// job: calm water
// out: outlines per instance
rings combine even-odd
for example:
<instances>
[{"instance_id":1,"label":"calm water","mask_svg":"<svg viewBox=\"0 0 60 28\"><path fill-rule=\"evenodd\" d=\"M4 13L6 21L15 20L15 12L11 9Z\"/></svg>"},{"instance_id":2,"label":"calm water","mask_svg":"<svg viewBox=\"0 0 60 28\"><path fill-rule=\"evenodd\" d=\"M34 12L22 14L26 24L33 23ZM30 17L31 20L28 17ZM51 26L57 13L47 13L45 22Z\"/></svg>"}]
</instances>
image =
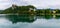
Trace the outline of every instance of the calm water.
<instances>
[{"instance_id":1,"label":"calm water","mask_svg":"<svg viewBox=\"0 0 60 28\"><path fill-rule=\"evenodd\" d=\"M25 15L27 16L19 15L6 15L2 14L2 16L0 13L0 28L60 28L60 16L54 15L50 15L38 16L31 16Z\"/></svg>"}]
</instances>

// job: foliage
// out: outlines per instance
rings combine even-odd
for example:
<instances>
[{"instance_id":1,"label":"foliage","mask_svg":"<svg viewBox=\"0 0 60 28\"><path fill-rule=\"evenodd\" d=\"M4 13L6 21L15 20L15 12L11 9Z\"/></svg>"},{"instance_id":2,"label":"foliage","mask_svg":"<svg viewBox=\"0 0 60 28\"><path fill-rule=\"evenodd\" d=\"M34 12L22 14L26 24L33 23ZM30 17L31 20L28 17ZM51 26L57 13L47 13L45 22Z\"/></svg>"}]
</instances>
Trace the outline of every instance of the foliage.
<instances>
[{"instance_id":1,"label":"foliage","mask_svg":"<svg viewBox=\"0 0 60 28\"><path fill-rule=\"evenodd\" d=\"M14 14L19 13L17 14L25 13L29 13L28 10L29 12L29 8L35 9L35 7L31 5L25 6L17 6L16 4L15 9L13 6L14 9L11 8L13 7L10 7L6 9L1 13L6 14Z\"/></svg>"}]
</instances>

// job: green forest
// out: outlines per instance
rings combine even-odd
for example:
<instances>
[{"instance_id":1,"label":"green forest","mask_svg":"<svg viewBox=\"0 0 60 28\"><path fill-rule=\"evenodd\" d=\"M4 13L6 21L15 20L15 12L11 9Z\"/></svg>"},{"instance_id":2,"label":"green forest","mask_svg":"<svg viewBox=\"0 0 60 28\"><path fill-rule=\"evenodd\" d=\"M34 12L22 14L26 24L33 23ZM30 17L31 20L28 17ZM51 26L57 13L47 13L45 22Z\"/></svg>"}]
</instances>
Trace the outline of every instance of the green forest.
<instances>
[{"instance_id":1,"label":"green forest","mask_svg":"<svg viewBox=\"0 0 60 28\"><path fill-rule=\"evenodd\" d=\"M0 14L16 14L20 15L21 14L34 15L51 15L56 14L60 14L60 10L58 9L49 9L51 8L43 9L38 9L34 6L32 5L22 6L12 5L12 6L4 10L0 10Z\"/></svg>"}]
</instances>

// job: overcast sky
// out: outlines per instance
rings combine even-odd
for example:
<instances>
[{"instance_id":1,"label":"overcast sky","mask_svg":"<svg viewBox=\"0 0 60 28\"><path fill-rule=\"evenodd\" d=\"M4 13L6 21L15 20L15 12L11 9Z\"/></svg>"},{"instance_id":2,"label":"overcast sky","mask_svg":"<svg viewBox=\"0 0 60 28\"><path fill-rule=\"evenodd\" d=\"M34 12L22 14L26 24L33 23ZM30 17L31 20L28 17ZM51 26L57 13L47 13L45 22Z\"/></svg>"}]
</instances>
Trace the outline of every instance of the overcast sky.
<instances>
[{"instance_id":1,"label":"overcast sky","mask_svg":"<svg viewBox=\"0 0 60 28\"><path fill-rule=\"evenodd\" d=\"M16 4L21 6L22 5L33 5L37 8L41 8L39 9L46 8L54 8L52 9L56 8L60 8L60 0L0 0L0 9L4 9L3 10L9 7L13 4Z\"/></svg>"}]
</instances>

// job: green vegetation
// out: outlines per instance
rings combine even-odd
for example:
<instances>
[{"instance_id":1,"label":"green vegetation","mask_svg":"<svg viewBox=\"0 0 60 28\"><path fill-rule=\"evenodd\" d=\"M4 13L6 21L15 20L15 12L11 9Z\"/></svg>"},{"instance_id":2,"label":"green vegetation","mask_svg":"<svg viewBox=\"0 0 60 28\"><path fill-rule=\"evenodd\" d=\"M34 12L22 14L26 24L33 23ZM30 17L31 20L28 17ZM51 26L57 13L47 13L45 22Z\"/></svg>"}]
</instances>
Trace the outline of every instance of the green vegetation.
<instances>
[{"instance_id":1,"label":"green vegetation","mask_svg":"<svg viewBox=\"0 0 60 28\"><path fill-rule=\"evenodd\" d=\"M36 11L38 16L39 15L60 15L60 10L58 9L52 9L48 8L50 9L37 9Z\"/></svg>"},{"instance_id":2,"label":"green vegetation","mask_svg":"<svg viewBox=\"0 0 60 28\"><path fill-rule=\"evenodd\" d=\"M13 6L6 9L1 13L4 14L33 14L35 12L32 10L36 9L34 6L30 5L26 6L22 6L12 5Z\"/></svg>"},{"instance_id":3,"label":"green vegetation","mask_svg":"<svg viewBox=\"0 0 60 28\"><path fill-rule=\"evenodd\" d=\"M0 14L20 14L18 15L23 14L27 15L25 14L30 15L51 15L56 14L60 14L60 10L58 9L49 9L51 8L45 9L35 9L37 8L31 5L23 6L12 5L12 7L10 7L2 11L0 11ZM35 12L35 10L36 10L36 11Z\"/></svg>"}]
</instances>

